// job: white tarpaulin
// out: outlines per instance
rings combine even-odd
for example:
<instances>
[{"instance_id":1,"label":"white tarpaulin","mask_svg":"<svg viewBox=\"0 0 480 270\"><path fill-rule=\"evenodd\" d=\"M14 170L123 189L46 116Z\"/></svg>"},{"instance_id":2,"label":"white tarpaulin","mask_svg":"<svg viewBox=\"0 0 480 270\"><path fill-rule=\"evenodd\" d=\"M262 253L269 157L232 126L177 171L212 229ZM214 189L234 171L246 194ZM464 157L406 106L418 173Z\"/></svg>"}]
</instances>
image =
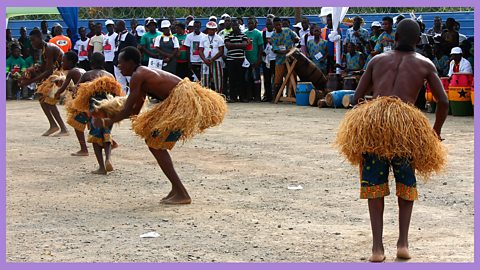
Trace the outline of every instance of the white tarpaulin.
<instances>
[{"instance_id":1,"label":"white tarpaulin","mask_svg":"<svg viewBox=\"0 0 480 270\"><path fill-rule=\"evenodd\" d=\"M341 22L344 18L349 8L350 7L322 7L320 17L327 16L328 14L332 14L332 19L333 29L330 33L328 37L330 41L335 42L336 52L336 62L337 64L341 64L341 37L337 31L339 26ZM337 73L340 73L340 69L338 67L337 69Z\"/></svg>"}]
</instances>

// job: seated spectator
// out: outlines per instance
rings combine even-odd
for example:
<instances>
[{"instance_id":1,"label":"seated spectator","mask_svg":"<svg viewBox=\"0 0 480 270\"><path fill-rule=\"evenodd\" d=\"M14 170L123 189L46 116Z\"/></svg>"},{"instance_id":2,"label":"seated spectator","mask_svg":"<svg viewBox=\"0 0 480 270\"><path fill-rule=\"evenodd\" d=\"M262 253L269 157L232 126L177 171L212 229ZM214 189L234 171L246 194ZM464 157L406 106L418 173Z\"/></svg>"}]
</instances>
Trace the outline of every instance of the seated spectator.
<instances>
[{"instance_id":1,"label":"seated spectator","mask_svg":"<svg viewBox=\"0 0 480 270\"><path fill-rule=\"evenodd\" d=\"M348 43L347 46L347 52L343 57L342 61L342 65L340 65L336 64L336 67L343 69L347 75L349 75L356 71L361 71L365 65L365 59L363 53L357 51L357 47L352 43Z\"/></svg>"},{"instance_id":2,"label":"seated spectator","mask_svg":"<svg viewBox=\"0 0 480 270\"><path fill-rule=\"evenodd\" d=\"M451 57L454 59L450 62L450 66L448 74L449 78L450 77L455 73L473 73L472 67L469 62L469 61L464 58L463 57L463 53L461 48L459 47L453 47L451 51Z\"/></svg>"},{"instance_id":3,"label":"seated spectator","mask_svg":"<svg viewBox=\"0 0 480 270\"><path fill-rule=\"evenodd\" d=\"M21 56L21 49L18 45L14 44L10 47L11 56L7 58L6 63L7 83L7 87L6 92L7 100L15 99L15 95L20 100L20 90L18 84L23 72L26 70L26 65L25 61Z\"/></svg>"},{"instance_id":4,"label":"seated spectator","mask_svg":"<svg viewBox=\"0 0 480 270\"><path fill-rule=\"evenodd\" d=\"M6 51L7 58L11 56L11 49L13 46L14 45L18 47L20 47L21 46L18 40L12 37L12 34L10 29L6 29L6 47L7 53Z\"/></svg>"},{"instance_id":5,"label":"seated spectator","mask_svg":"<svg viewBox=\"0 0 480 270\"><path fill-rule=\"evenodd\" d=\"M439 77L443 77L448 76L449 68L449 57L443 53L443 51L439 45L435 45L433 50L434 56L432 61L435 65L436 66Z\"/></svg>"}]
</instances>

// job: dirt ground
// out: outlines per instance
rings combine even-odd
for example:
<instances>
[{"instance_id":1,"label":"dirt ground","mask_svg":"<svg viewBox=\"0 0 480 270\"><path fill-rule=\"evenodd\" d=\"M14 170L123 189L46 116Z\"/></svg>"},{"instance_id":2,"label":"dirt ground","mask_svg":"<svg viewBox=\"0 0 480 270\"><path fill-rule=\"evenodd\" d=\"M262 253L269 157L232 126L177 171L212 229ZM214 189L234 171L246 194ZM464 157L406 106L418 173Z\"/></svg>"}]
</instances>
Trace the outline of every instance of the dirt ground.
<instances>
[{"instance_id":1,"label":"dirt ground","mask_svg":"<svg viewBox=\"0 0 480 270\"><path fill-rule=\"evenodd\" d=\"M171 153L177 169L193 200L192 205L170 206L160 204L160 199L169 192L170 185L142 140L131 133L129 120L113 128L113 135L121 146L113 152L114 172L106 176L91 175L90 171L96 169L96 161L90 144L90 157L73 157L69 154L79 149L72 127L68 137L40 137L49 125L37 101L13 101L7 103L7 262L230 262L365 262L370 254L371 238L367 201L359 199L358 169L346 162L332 146L338 125L345 113L345 109L322 109L284 104L233 104L224 123L182 145L178 144ZM474 262L474 179L473 175L474 139L473 117L449 117L443 129L443 135L449 154L447 171L426 183L419 182L420 199L415 204L410 230L410 247L414 262ZM390 195L386 200L384 239L387 261L395 261L396 241L398 230L396 196ZM140 235L152 231L159 233L159 238L140 238ZM289 186L302 185L302 190L289 190ZM432 123L435 115L427 114Z\"/></svg>"}]
</instances>

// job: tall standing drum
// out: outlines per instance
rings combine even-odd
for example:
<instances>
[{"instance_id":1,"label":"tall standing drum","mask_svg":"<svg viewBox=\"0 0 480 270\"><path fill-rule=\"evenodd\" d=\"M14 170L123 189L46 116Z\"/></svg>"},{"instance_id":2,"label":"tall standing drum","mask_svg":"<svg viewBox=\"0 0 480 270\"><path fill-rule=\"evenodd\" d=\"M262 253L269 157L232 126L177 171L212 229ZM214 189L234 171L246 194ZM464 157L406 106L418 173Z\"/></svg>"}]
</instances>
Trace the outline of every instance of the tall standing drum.
<instances>
[{"instance_id":1,"label":"tall standing drum","mask_svg":"<svg viewBox=\"0 0 480 270\"><path fill-rule=\"evenodd\" d=\"M473 107L471 99L471 87L473 80L473 74L469 73L454 73L450 81L449 91L448 96L450 103L452 115L457 116L469 116L473 115Z\"/></svg>"},{"instance_id":2,"label":"tall standing drum","mask_svg":"<svg viewBox=\"0 0 480 270\"><path fill-rule=\"evenodd\" d=\"M304 55L296 48L292 48L286 55L288 59L296 59L297 63L294 68L296 74L300 77L301 81L306 82L310 82L314 85L316 89L324 89L327 80L325 76L319 68L309 59Z\"/></svg>"},{"instance_id":3,"label":"tall standing drum","mask_svg":"<svg viewBox=\"0 0 480 270\"><path fill-rule=\"evenodd\" d=\"M325 90L328 92L336 91L337 90L342 89L341 76L341 74L333 73L329 73L327 79L328 77L327 83L325 87Z\"/></svg>"},{"instance_id":4,"label":"tall standing drum","mask_svg":"<svg viewBox=\"0 0 480 270\"><path fill-rule=\"evenodd\" d=\"M355 90L358 84L357 77L351 76L353 77L346 77L344 78L343 89L348 90Z\"/></svg>"}]
</instances>

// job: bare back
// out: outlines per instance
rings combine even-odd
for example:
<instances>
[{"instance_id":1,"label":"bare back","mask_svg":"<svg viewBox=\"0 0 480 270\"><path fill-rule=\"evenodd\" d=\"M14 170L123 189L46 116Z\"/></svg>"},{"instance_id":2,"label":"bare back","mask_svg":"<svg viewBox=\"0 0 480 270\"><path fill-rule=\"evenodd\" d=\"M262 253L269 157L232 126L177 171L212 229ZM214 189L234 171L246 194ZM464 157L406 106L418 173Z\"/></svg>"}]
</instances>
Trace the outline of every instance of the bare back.
<instances>
[{"instance_id":1,"label":"bare back","mask_svg":"<svg viewBox=\"0 0 480 270\"><path fill-rule=\"evenodd\" d=\"M114 76L110 73L102 69L94 69L89 71L88 71L83 74L78 82L78 84L85 82L93 81L94 79L105 76L113 77Z\"/></svg>"},{"instance_id":2,"label":"bare back","mask_svg":"<svg viewBox=\"0 0 480 270\"><path fill-rule=\"evenodd\" d=\"M78 83L80 79L86 71L83 69L75 67L69 71L69 75L74 84L76 84Z\"/></svg>"},{"instance_id":3,"label":"bare back","mask_svg":"<svg viewBox=\"0 0 480 270\"><path fill-rule=\"evenodd\" d=\"M435 84L435 94L440 95L440 89L441 83L436 73L436 69L434 65L430 60L419 54L414 52L406 52L393 50L373 57L367 67L367 70L361 79L357 89L358 95L363 94L368 91L373 91L373 97L384 96L397 96L405 102L414 104L423 85L426 79L433 87Z\"/></svg>"},{"instance_id":4,"label":"bare back","mask_svg":"<svg viewBox=\"0 0 480 270\"><path fill-rule=\"evenodd\" d=\"M158 69L154 69L141 66L140 65L132 75L130 86L131 92L139 91L140 96L145 97L146 95L150 95L156 98L164 99L169 96L172 90L181 80L178 76Z\"/></svg>"}]
</instances>

